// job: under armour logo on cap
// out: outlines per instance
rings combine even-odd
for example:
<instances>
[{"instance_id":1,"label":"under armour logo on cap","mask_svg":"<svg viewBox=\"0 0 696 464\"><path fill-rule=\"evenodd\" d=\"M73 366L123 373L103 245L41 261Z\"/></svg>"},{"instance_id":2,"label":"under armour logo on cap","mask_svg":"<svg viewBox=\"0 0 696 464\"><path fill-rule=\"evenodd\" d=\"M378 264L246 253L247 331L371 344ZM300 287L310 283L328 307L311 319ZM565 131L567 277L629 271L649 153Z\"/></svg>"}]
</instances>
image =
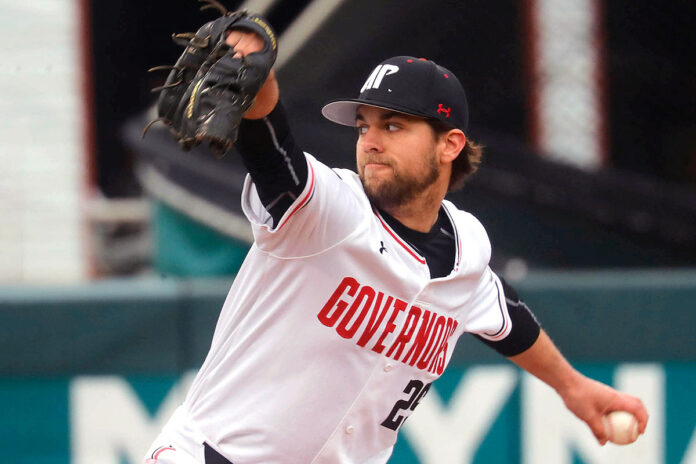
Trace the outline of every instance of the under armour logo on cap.
<instances>
[{"instance_id":1,"label":"under armour logo on cap","mask_svg":"<svg viewBox=\"0 0 696 464\"><path fill-rule=\"evenodd\" d=\"M444 113L448 119L450 116L451 109L450 107L446 108L445 109L443 105L441 102L438 106L437 113Z\"/></svg>"}]
</instances>

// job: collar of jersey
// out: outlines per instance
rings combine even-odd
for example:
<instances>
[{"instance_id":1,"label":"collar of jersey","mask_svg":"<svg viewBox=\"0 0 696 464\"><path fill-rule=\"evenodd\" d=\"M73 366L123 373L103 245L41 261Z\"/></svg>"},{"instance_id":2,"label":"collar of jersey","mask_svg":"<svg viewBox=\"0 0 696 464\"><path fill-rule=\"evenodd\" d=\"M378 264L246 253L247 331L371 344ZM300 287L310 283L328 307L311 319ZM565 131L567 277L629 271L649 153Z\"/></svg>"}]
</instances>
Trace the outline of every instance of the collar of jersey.
<instances>
[{"instance_id":1,"label":"collar of jersey","mask_svg":"<svg viewBox=\"0 0 696 464\"><path fill-rule=\"evenodd\" d=\"M401 237L389 224L386 218L387 214L379 211L378 209L373 206L373 211L382 225L395 240L402 247L415 259L422 264L426 264L426 260L419 251L406 240ZM458 233L456 224L446 204L444 202L442 206L451 224L455 236L456 256L453 272L457 272L461 264L462 252L462 248L460 234ZM436 233L432 231L425 234ZM395 221L397 221L395 218L391 218ZM417 233L421 232L413 231Z\"/></svg>"},{"instance_id":2,"label":"collar of jersey","mask_svg":"<svg viewBox=\"0 0 696 464\"><path fill-rule=\"evenodd\" d=\"M401 238L387 222L382 215L377 209L373 207L373 211L376 216L381 224L400 246L406 250L412 257L422 264L426 264L425 258L412 246L405 240Z\"/></svg>"}]
</instances>

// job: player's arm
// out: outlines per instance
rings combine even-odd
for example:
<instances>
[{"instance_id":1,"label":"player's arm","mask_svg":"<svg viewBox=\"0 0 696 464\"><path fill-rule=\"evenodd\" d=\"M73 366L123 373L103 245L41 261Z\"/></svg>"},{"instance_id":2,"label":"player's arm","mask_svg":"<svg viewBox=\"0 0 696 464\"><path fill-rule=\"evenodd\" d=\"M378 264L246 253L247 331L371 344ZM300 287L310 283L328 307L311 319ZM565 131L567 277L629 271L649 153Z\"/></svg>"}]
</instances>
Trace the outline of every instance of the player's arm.
<instances>
[{"instance_id":1,"label":"player's arm","mask_svg":"<svg viewBox=\"0 0 696 464\"><path fill-rule=\"evenodd\" d=\"M244 119L240 125L238 140L235 145L254 183L261 202L277 224L291 206L304 190L308 177L308 170L306 158L292 136L282 103L277 102L273 110L263 118L254 120Z\"/></svg>"},{"instance_id":2,"label":"player's arm","mask_svg":"<svg viewBox=\"0 0 696 464\"><path fill-rule=\"evenodd\" d=\"M256 97L253 105L245 115L239 130L239 135L235 146L254 182L260 199L266 209L277 223L304 189L308 175L305 157L292 136L285 112L279 97L279 86L273 69ZM226 38L226 42L233 47L237 54L244 55L263 49L263 41L256 33L240 30L232 30Z\"/></svg>"},{"instance_id":3,"label":"player's arm","mask_svg":"<svg viewBox=\"0 0 696 464\"><path fill-rule=\"evenodd\" d=\"M525 370L543 381L556 390L568 408L578 417L586 422L601 445L608 441L601 417L611 411L620 410L631 412L638 420L640 434L644 431L647 421L647 412L639 399L615 390L608 386L584 376L574 369L555 346L547 335L540 327L532 312L520 298L514 288L503 279L499 278L512 328L507 336L501 340L493 340L477 335L479 339Z\"/></svg>"},{"instance_id":4,"label":"player's arm","mask_svg":"<svg viewBox=\"0 0 696 464\"><path fill-rule=\"evenodd\" d=\"M536 341L540 333L540 325L529 308L519 297L514 288L505 281L502 277L498 277L502 287L502 291L505 302L505 308L510 319L512 328L507 336L501 340L494 340L475 334L478 339L492 348L504 356L509 357L519 354L530 348Z\"/></svg>"},{"instance_id":5,"label":"player's arm","mask_svg":"<svg viewBox=\"0 0 696 464\"><path fill-rule=\"evenodd\" d=\"M508 358L520 367L538 378L556 390L563 400L567 408L588 425L600 444L604 445L607 441L607 433L602 422L602 416L612 411L621 410L630 412L637 418L639 425L639 433L643 433L647 424L648 414L641 400L584 376L572 367L555 346L546 333L542 330L538 338L530 348L517 355Z\"/></svg>"},{"instance_id":6,"label":"player's arm","mask_svg":"<svg viewBox=\"0 0 696 464\"><path fill-rule=\"evenodd\" d=\"M245 115L239 129L239 134L235 147L240 154L246 167L254 181L259 198L276 223L290 207L304 189L308 177L307 164L303 152L294 141L283 106L279 99L279 88L275 73L273 69L256 97L253 105ZM263 40L254 33L240 30L232 30L225 41L233 47L236 53L244 55L263 49Z\"/></svg>"},{"instance_id":7,"label":"player's arm","mask_svg":"<svg viewBox=\"0 0 696 464\"><path fill-rule=\"evenodd\" d=\"M340 242L359 226L361 216L349 212L363 210L362 199L351 193L351 187L334 171L301 150L293 139L279 96L275 74L271 72L268 79L260 88L252 105L239 126L238 135L235 146L250 174L245 183L242 198L242 209L252 224L256 245L265 250L272 250L276 256L304 256L316 253ZM255 45L253 33L234 30L226 39L237 53L249 55L263 46L259 39ZM304 240L284 239L302 236Z\"/></svg>"}]
</instances>

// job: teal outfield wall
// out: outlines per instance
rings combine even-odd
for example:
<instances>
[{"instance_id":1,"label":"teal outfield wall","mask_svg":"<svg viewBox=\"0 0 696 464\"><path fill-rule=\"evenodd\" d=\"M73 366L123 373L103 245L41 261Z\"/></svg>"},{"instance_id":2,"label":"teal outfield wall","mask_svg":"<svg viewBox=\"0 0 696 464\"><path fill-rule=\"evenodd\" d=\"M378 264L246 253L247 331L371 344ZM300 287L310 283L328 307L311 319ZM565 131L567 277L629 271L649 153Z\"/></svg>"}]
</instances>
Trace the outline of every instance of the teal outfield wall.
<instances>
[{"instance_id":1,"label":"teal outfield wall","mask_svg":"<svg viewBox=\"0 0 696 464\"><path fill-rule=\"evenodd\" d=\"M586 374L642 397L652 414L648 432L632 447L597 446L583 424L569 414L553 392L471 337L461 340L447 371L403 427L391 462L398 463L519 463L589 464L600 463L696 463L696 337L696 271L537 273L514 285L567 357ZM183 396L195 370L205 356L218 313L232 278L212 280L155 279L99 282L77 287L0 287L0 450L0 463L139 463L146 447Z\"/></svg>"}]
</instances>

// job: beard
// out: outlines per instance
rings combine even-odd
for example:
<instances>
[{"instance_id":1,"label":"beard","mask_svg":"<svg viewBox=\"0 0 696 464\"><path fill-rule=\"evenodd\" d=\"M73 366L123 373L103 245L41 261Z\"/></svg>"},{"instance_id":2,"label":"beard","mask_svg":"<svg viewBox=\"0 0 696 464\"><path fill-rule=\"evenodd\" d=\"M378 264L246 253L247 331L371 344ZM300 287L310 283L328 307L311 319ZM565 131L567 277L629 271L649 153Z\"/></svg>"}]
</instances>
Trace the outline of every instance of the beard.
<instances>
[{"instance_id":1,"label":"beard","mask_svg":"<svg viewBox=\"0 0 696 464\"><path fill-rule=\"evenodd\" d=\"M393 208L401 206L415 198L433 184L435 183L439 176L439 166L434 154L428 158L428 162L423 172L416 173L415 175L407 174L400 172L390 165L393 172L392 178L384 180L366 180L364 173L364 169L358 169L360 178L365 192L369 200L380 209L388 211Z\"/></svg>"}]
</instances>

